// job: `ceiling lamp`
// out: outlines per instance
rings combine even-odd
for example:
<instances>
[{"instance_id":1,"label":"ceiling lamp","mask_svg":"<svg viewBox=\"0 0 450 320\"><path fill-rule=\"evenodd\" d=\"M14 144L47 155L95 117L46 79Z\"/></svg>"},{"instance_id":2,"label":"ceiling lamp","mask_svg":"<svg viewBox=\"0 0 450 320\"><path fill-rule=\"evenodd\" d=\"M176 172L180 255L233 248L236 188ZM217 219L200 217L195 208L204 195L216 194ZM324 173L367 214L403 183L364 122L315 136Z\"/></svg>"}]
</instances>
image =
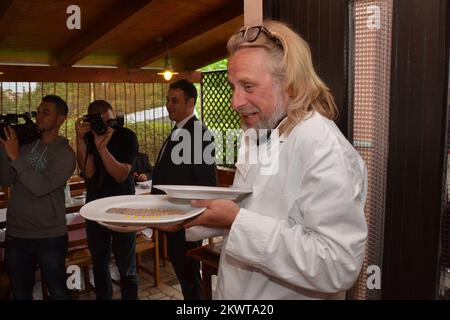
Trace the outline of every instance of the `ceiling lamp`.
<instances>
[{"instance_id":1,"label":"ceiling lamp","mask_svg":"<svg viewBox=\"0 0 450 320\"><path fill-rule=\"evenodd\" d=\"M174 72L170 62L170 58L168 53L167 52L165 59L165 66L163 72L158 73L158 75L162 75L166 81L170 81L172 78L172 76L178 74L178 72Z\"/></svg>"}]
</instances>

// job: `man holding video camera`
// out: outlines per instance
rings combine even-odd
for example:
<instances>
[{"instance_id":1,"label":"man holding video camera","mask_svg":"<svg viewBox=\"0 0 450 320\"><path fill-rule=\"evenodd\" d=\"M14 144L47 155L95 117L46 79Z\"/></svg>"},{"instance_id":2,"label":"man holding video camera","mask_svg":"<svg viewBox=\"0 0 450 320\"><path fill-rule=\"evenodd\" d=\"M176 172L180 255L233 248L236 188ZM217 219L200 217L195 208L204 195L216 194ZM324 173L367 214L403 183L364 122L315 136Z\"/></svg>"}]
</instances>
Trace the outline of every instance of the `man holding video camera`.
<instances>
[{"instance_id":1,"label":"man holding video camera","mask_svg":"<svg viewBox=\"0 0 450 320\"><path fill-rule=\"evenodd\" d=\"M85 179L87 192L86 202L111 196L124 195L131 195L135 194L134 180L131 168L138 151L138 141L134 132L126 128L116 119L110 104L104 100L95 100L88 106L88 115L78 119L76 123L77 143L77 161L82 174ZM123 233L112 231L93 221L86 221L86 228L89 248L92 257L96 294L98 300L112 300L112 284L109 266L111 251L113 251L121 280L121 295L123 300L132 300L137 299L137 292L138 286L137 282L135 258L135 232Z\"/></svg>"},{"instance_id":2,"label":"man holding video camera","mask_svg":"<svg viewBox=\"0 0 450 320\"><path fill-rule=\"evenodd\" d=\"M7 212L6 249L5 260L6 268L10 279L13 299L28 300L33 299L33 289L35 282L35 274L37 265L39 265L49 289L50 299L69 299L66 283L66 275L65 262L68 242L66 220L64 189L68 178L73 174L75 167L75 155L66 138L59 136L59 129L66 119L68 111L66 102L60 96L52 95L44 96L38 108L36 119L36 124L41 137L29 143L29 137L34 135L32 126L25 127L20 125L3 127L3 131L0 137L0 185L5 186L12 186Z\"/></svg>"}]
</instances>

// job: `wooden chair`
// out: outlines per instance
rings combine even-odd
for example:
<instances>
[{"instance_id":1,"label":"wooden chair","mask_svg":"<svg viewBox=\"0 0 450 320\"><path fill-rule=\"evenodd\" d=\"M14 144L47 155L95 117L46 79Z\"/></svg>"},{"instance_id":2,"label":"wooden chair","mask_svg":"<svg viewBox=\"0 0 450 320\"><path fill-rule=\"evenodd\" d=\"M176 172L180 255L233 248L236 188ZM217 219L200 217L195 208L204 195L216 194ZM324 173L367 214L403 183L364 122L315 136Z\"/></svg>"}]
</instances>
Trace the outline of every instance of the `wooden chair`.
<instances>
[{"instance_id":1,"label":"wooden chair","mask_svg":"<svg viewBox=\"0 0 450 320\"><path fill-rule=\"evenodd\" d=\"M136 266L136 272L142 271L146 272L154 277L154 286L157 287L160 283L160 255L159 238L159 234L158 230L152 229L153 234L151 240L145 235L141 233L136 234L135 252ZM142 255L147 251L153 251L153 271L142 264ZM112 279L113 284L120 286L120 280Z\"/></svg>"},{"instance_id":2,"label":"wooden chair","mask_svg":"<svg viewBox=\"0 0 450 320\"><path fill-rule=\"evenodd\" d=\"M8 204L9 194L9 188L7 187L0 187L0 208L6 208Z\"/></svg>"},{"instance_id":3,"label":"wooden chair","mask_svg":"<svg viewBox=\"0 0 450 320\"><path fill-rule=\"evenodd\" d=\"M83 294L94 289L90 282L89 269L92 264L91 258L87 243L87 237L85 229L85 220L79 215L76 216L68 225L68 253L66 257L66 267L73 265L77 265L82 270L84 281L84 288L85 289L75 294ZM49 298L48 289L43 277L42 271L40 272L41 280L41 286L44 300Z\"/></svg>"},{"instance_id":4,"label":"wooden chair","mask_svg":"<svg viewBox=\"0 0 450 320\"><path fill-rule=\"evenodd\" d=\"M153 229L153 234L151 240L143 234L139 233L136 236L136 245L135 249L136 253L136 267L138 272L142 270L150 274L154 277L154 286L157 287L160 282L160 258L159 237L159 233L157 229ZM142 254L149 250L153 250L153 270L151 270L142 264Z\"/></svg>"},{"instance_id":5,"label":"wooden chair","mask_svg":"<svg viewBox=\"0 0 450 320\"><path fill-rule=\"evenodd\" d=\"M72 197L82 195L85 190L85 182L83 181L71 181L73 182L69 182L70 192Z\"/></svg>"},{"instance_id":6,"label":"wooden chair","mask_svg":"<svg viewBox=\"0 0 450 320\"><path fill-rule=\"evenodd\" d=\"M162 233L159 233L160 254L160 259L162 262L162 264L165 268L166 264L166 260L170 260L168 256L167 239L167 234L164 232L160 232Z\"/></svg>"},{"instance_id":7,"label":"wooden chair","mask_svg":"<svg viewBox=\"0 0 450 320\"><path fill-rule=\"evenodd\" d=\"M68 226L69 243L68 244L68 254L66 258L66 266L75 265L79 266L82 270L84 279L85 289L81 293L88 291L93 290L93 287L90 282L89 271L90 266L92 265L92 261L90 253L88 249L87 237L85 227L85 222L83 218L78 214L74 219Z\"/></svg>"},{"instance_id":8,"label":"wooden chair","mask_svg":"<svg viewBox=\"0 0 450 320\"><path fill-rule=\"evenodd\" d=\"M235 173L235 169L227 168L223 167L219 167L217 168L218 186L221 187L228 187L232 185L233 183Z\"/></svg>"},{"instance_id":9,"label":"wooden chair","mask_svg":"<svg viewBox=\"0 0 450 320\"><path fill-rule=\"evenodd\" d=\"M5 243L4 241L0 241L0 300L10 300L11 298L11 293L9 279L5 269L4 258L4 251Z\"/></svg>"},{"instance_id":10,"label":"wooden chair","mask_svg":"<svg viewBox=\"0 0 450 320\"><path fill-rule=\"evenodd\" d=\"M212 300L212 282L211 280L213 275L217 275L218 271L221 250L222 248L222 241L218 242L211 242L208 244L191 250L187 252L187 256L193 259L201 262L202 270L202 275L203 293L206 300Z\"/></svg>"}]
</instances>

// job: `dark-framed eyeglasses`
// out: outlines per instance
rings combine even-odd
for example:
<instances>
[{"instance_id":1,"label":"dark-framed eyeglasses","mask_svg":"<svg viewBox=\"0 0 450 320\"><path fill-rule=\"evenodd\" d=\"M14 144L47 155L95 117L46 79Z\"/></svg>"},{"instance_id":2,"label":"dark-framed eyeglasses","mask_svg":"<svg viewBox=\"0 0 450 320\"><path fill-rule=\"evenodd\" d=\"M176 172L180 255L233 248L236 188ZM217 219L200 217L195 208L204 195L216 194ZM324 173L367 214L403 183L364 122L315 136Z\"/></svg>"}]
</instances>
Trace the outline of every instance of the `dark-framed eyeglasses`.
<instances>
[{"instance_id":1,"label":"dark-framed eyeglasses","mask_svg":"<svg viewBox=\"0 0 450 320\"><path fill-rule=\"evenodd\" d=\"M257 40L259 36L263 33L265 34L267 38L273 42L282 49L284 49L282 44L279 38L272 34L266 27L262 26L245 26L247 27L242 27L238 33L240 34L244 41L249 42L253 42Z\"/></svg>"}]
</instances>

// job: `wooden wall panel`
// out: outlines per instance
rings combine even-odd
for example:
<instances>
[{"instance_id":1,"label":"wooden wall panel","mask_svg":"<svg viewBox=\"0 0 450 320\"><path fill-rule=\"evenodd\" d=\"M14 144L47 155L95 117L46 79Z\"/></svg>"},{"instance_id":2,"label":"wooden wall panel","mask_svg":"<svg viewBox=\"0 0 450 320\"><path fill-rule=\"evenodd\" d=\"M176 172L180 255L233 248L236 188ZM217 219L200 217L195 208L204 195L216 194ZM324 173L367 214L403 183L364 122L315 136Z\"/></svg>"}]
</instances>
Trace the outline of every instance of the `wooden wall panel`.
<instances>
[{"instance_id":1,"label":"wooden wall panel","mask_svg":"<svg viewBox=\"0 0 450 320\"><path fill-rule=\"evenodd\" d=\"M394 8L392 62L389 155L388 167L382 283L382 299L433 299L437 296L440 223L443 211L444 168L447 116L448 29L446 25L449 19L449 2L445 0L394 0Z\"/></svg>"},{"instance_id":2,"label":"wooden wall panel","mask_svg":"<svg viewBox=\"0 0 450 320\"><path fill-rule=\"evenodd\" d=\"M319 75L330 88L340 111L340 116L338 124L342 132L348 137L349 132L348 128L349 124L348 117L349 112L348 87L348 28L348 0L264 0L264 15L265 17L283 21L291 25L309 44L311 48L313 61L316 69Z\"/></svg>"}]
</instances>

